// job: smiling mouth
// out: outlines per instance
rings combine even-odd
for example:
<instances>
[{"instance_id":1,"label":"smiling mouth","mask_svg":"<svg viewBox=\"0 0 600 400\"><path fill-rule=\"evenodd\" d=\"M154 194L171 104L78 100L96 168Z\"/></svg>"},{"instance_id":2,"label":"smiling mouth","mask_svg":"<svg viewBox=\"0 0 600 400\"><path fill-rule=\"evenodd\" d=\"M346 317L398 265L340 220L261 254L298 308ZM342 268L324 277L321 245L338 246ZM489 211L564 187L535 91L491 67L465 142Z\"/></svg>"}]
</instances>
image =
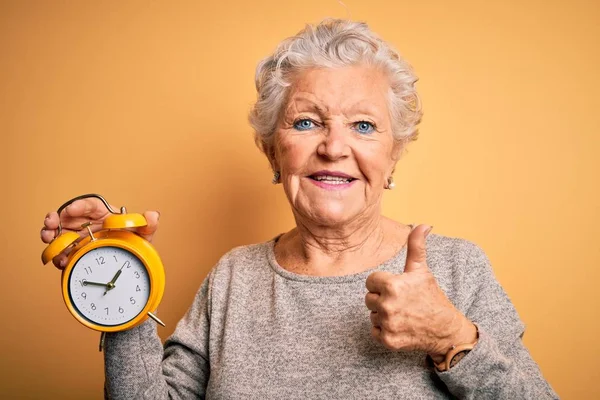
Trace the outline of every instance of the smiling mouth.
<instances>
[{"instance_id":1,"label":"smiling mouth","mask_svg":"<svg viewBox=\"0 0 600 400\"><path fill-rule=\"evenodd\" d=\"M311 175L307 177L311 179L313 179L312 180L329 184L335 185L346 184L356 180L355 178L343 176L323 175Z\"/></svg>"}]
</instances>

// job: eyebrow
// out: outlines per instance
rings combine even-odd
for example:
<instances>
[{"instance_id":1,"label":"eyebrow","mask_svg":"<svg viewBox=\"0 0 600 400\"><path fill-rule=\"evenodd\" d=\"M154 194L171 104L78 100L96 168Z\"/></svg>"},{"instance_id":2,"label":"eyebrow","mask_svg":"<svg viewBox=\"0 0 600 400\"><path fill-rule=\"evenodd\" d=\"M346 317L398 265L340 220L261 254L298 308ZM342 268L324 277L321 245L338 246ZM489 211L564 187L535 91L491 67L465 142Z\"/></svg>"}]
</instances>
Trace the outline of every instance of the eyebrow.
<instances>
[{"instance_id":1,"label":"eyebrow","mask_svg":"<svg viewBox=\"0 0 600 400\"><path fill-rule=\"evenodd\" d=\"M374 107L370 101L362 100L352 105L346 110L346 114L359 114L368 115L377 118L381 118L382 116L378 107ZM286 108L286 113L289 113L293 103L298 104L302 106L307 105L310 111L316 111L318 114L325 115L329 114L329 108L317 103L311 99L301 95L292 99Z\"/></svg>"},{"instance_id":2,"label":"eyebrow","mask_svg":"<svg viewBox=\"0 0 600 400\"><path fill-rule=\"evenodd\" d=\"M286 107L286 111L290 109L292 102L297 104L308 103L311 109L312 109L318 112L316 113L323 114L327 114L329 111L328 107L323 106L306 97L302 96L298 96L300 97L293 98L288 107Z\"/></svg>"},{"instance_id":3,"label":"eyebrow","mask_svg":"<svg viewBox=\"0 0 600 400\"><path fill-rule=\"evenodd\" d=\"M352 114L363 114L370 115L374 117L381 117L381 114L377 111L379 111L379 107L375 107L369 102L365 101L361 101L356 103L349 107L348 112Z\"/></svg>"}]
</instances>

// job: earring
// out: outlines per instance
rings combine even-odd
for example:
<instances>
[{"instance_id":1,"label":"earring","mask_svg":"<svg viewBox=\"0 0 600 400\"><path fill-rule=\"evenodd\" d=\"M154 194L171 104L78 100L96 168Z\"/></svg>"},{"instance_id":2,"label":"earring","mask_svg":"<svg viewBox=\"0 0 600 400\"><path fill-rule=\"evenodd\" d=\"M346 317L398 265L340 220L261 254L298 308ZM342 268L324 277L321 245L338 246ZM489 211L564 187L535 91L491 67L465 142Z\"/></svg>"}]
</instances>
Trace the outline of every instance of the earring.
<instances>
[{"instance_id":1,"label":"earring","mask_svg":"<svg viewBox=\"0 0 600 400\"><path fill-rule=\"evenodd\" d=\"M280 173L281 172L277 171L273 173L275 174L274 175L272 180L272 184L276 185L277 183L278 185L280 177Z\"/></svg>"},{"instance_id":2,"label":"earring","mask_svg":"<svg viewBox=\"0 0 600 400\"><path fill-rule=\"evenodd\" d=\"M396 185L395 184L392 176L390 176L387 181L387 189L391 190L395 188Z\"/></svg>"}]
</instances>

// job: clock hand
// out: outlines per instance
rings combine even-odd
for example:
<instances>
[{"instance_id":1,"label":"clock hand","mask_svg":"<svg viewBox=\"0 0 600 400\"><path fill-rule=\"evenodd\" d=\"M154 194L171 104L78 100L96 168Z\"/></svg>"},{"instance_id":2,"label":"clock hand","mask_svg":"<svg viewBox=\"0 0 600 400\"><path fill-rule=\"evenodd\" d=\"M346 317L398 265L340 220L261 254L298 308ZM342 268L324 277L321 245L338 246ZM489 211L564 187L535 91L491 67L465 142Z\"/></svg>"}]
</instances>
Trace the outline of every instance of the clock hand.
<instances>
[{"instance_id":1,"label":"clock hand","mask_svg":"<svg viewBox=\"0 0 600 400\"><path fill-rule=\"evenodd\" d=\"M119 269L111 281L112 284L114 285L119 277L122 271L122 267L121 269Z\"/></svg>"},{"instance_id":2,"label":"clock hand","mask_svg":"<svg viewBox=\"0 0 600 400\"><path fill-rule=\"evenodd\" d=\"M84 286L89 285L102 286L107 287L110 285L103 283L96 282L84 280L82 282Z\"/></svg>"},{"instance_id":3,"label":"clock hand","mask_svg":"<svg viewBox=\"0 0 600 400\"><path fill-rule=\"evenodd\" d=\"M106 292L105 290L104 294L105 296L107 292L111 290L115 287L115 283L122 271L122 268L118 270L115 275L109 283L108 281Z\"/></svg>"}]
</instances>

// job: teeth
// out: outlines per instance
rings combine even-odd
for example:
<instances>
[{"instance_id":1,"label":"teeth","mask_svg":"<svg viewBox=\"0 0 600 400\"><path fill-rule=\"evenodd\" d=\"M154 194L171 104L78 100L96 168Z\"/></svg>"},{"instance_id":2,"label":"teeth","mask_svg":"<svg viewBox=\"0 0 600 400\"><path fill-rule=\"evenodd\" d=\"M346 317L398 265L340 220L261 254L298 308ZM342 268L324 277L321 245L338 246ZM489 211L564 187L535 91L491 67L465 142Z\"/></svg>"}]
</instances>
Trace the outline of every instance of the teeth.
<instances>
[{"instance_id":1,"label":"teeth","mask_svg":"<svg viewBox=\"0 0 600 400\"><path fill-rule=\"evenodd\" d=\"M314 179L318 181L326 181L327 183L336 184L350 183L351 179L337 176L330 176L327 175L323 176L315 176Z\"/></svg>"}]
</instances>

